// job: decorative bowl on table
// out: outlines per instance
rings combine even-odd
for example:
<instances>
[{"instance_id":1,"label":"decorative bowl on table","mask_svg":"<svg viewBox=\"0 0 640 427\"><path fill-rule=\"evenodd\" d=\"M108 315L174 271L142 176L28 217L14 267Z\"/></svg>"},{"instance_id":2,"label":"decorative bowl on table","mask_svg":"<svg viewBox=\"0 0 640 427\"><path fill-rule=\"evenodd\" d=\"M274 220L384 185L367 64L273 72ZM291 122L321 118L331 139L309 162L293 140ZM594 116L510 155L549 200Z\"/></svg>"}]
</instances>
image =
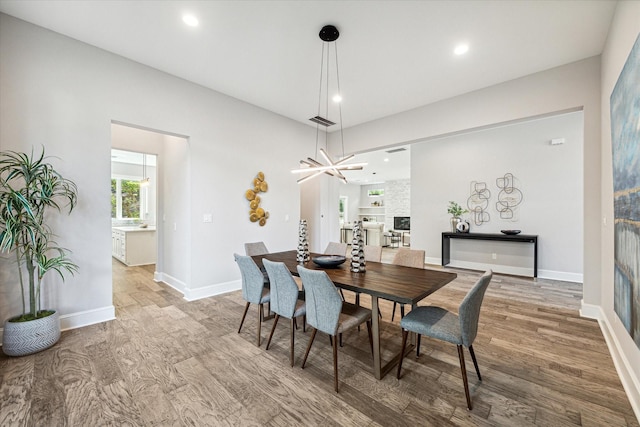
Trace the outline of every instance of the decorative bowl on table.
<instances>
[{"instance_id":1,"label":"decorative bowl on table","mask_svg":"<svg viewBox=\"0 0 640 427\"><path fill-rule=\"evenodd\" d=\"M502 233L506 235L516 235L522 232L520 231L522 230L501 230L501 234Z\"/></svg>"},{"instance_id":2,"label":"decorative bowl on table","mask_svg":"<svg viewBox=\"0 0 640 427\"><path fill-rule=\"evenodd\" d=\"M324 256L313 257L312 260L314 263L322 267L330 268L332 267L336 267L340 265L346 261L346 257L338 255L322 255Z\"/></svg>"}]
</instances>

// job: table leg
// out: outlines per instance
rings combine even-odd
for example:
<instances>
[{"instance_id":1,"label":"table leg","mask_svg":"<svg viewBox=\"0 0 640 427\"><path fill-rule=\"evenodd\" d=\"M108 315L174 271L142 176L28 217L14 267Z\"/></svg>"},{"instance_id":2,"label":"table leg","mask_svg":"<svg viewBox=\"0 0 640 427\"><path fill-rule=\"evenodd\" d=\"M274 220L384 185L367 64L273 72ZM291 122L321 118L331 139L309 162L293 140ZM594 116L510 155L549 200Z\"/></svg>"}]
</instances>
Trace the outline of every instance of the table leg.
<instances>
[{"instance_id":1,"label":"table leg","mask_svg":"<svg viewBox=\"0 0 640 427\"><path fill-rule=\"evenodd\" d=\"M373 351L373 364L374 376L378 379L382 379L382 371L380 349L380 327L379 316L377 315L379 308L379 302L378 297L372 295L372 329Z\"/></svg>"}]
</instances>

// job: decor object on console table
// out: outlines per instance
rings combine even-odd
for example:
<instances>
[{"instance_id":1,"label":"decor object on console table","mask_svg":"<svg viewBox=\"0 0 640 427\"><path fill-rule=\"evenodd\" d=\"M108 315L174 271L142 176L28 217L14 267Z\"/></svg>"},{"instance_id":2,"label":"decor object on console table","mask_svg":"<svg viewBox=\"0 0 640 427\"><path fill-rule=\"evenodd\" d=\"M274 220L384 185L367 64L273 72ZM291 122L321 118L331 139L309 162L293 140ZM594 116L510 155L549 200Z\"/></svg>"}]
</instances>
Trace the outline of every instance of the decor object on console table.
<instances>
[{"instance_id":1,"label":"decor object on console table","mask_svg":"<svg viewBox=\"0 0 640 427\"><path fill-rule=\"evenodd\" d=\"M309 261L310 258L308 241L307 234L307 220L301 219L299 226L299 236L297 252L297 262L302 263Z\"/></svg>"},{"instance_id":2,"label":"decor object on console table","mask_svg":"<svg viewBox=\"0 0 640 427\"><path fill-rule=\"evenodd\" d=\"M456 226L456 231L460 233L468 233L470 229L470 225L468 221L464 220L460 219L462 220L459 220Z\"/></svg>"},{"instance_id":3,"label":"decor object on console table","mask_svg":"<svg viewBox=\"0 0 640 427\"><path fill-rule=\"evenodd\" d=\"M77 189L76 184L60 175L46 159L43 149L39 156L10 151L0 152L0 247L0 252L7 253L14 252L16 257L16 275L9 279L8 285L13 281L20 285L22 298L22 314L8 319L4 325L2 352L10 356L22 356L32 354L50 347L58 341L60 336L59 314L54 310L42 310L41 305L41 293L42 279L48 271L56 271L64 281L64 273L74 274L79 267L68 258L69 251L57 245L52 231L46 221L53 218L48 213L53 210L71 212L77 203ZM28 283L23 282L23 271L27 271ZM29 305L27 309L25 298Z\"/></svg>"},{"instance_id":4,"label":"decor object on console table","mask_svg":"<svg viewBox=\"0 0 640 427\"><path fill-rule=\"evenodd\" d=\"M463 208L456 202L450 200L447 212L452 215L450 220L451 228L451 232L454 233L457 231L457 225L460 220L460 216L469 211Z\"/></svg>"},{"instance_id":5,"label":"decor object on console table","mask_svg":"<svg viewBox=\"0 0 640 427\"><path fill-rule=\"evenodd\" d=\"M354 224L353 231L353 236L352 245L350 270L353 272L365 272L366 267L366 263L364 255L363 227L362 221L358 221Z\"/></svg>"}]
</instances>

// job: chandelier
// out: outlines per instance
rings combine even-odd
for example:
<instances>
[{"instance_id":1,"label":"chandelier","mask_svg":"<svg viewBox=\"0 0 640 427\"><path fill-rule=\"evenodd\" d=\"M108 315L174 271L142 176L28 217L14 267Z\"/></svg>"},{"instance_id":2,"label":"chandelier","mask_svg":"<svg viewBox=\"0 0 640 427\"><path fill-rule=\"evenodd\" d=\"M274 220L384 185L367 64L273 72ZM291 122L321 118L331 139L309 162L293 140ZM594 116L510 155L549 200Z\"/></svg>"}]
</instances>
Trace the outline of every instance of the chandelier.
<instances>
[{"instance_id":1,"label":"chandelier","mask_svg":"<svg viewBox=\"0 0 640 427\"><path fill-rule=\"evenodd\" d=\"M341 171L348 170L361 170L367 163L347 163L355 155L344 156L344 143L341 104L342 99L340 89L337 47L336 41L340 34L334 25L328 25L323 27L319 34L319 38L323 41L321 58L320 77L320 83L317 115L308 120L316 123L316 158L319 152L325 163L309 157L300 161L300 168L292 170L292 173L308 174L298 180L298 184L324 174L336 177L346 184L347 180ZM338 105L340 125L340 135L342 147L342 159L334 160L323 147L318 149L320 137L320 126L327 128L336 124L328 118L329 88L329 68L330 48L333 44L335 59L335 73L337 92L332 98ZM325 117L322 116L323 85L325 67L326 65L326 88L324 98L325 102L324 109ZM328 144L328 133L325 129L325 148Z\"/></svg>"}]
</instances>

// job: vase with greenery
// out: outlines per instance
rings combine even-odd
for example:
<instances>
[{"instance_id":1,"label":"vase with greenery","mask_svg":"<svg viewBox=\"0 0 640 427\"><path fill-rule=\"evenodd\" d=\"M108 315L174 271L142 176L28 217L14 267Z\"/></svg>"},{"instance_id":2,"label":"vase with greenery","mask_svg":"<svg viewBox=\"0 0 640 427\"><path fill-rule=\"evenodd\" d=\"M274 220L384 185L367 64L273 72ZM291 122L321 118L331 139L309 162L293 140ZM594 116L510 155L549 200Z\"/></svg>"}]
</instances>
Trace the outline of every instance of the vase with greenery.
<instances>
[{"instance_id":1,"label":"vase with greenery","mask_svg":"<svg viewBox=\"0 0 640 427\"><path fill-rule=\"evenodd\" d=\"M447 212L452 215L450 220L451 228L451 232L456 232L457 225L460 220L462 215L468 212L468 210L463 208L456 202L450 200Z\"/></svg>"},{"instance_id":2,"label":"vase with greenery","mask_svg":"<svg viewBox=\"0 0 640 427\"><path fill-rule=\"evenodd\" d=\"M22 314L8 319L5 323L3 338L3 351L9 355L21 355L30 354L49 347L57 342L60 335L58 315L54 310L43 310L40 305L41 291L44 276L51 271L57 272L64 281L65 273L74 274L79 267L69 259L69 251L59 246L54 240L55 236L47 223L50 213L55 211L71 213L77 202L77 188L75 183L62 177L48 161L43 147L40 155L29 154L11 151L0 152L0 252L15 256L16 273L21 290L22 302ZM32 322L40 322L44 325L52 325L57 331L50 332L49 336L42 338L45 342L37 342L43 334ZM26 350L22 348L25 343L29 344ZM19 336L24 332L29 336Z\"/></svg>"}]
</instances>

